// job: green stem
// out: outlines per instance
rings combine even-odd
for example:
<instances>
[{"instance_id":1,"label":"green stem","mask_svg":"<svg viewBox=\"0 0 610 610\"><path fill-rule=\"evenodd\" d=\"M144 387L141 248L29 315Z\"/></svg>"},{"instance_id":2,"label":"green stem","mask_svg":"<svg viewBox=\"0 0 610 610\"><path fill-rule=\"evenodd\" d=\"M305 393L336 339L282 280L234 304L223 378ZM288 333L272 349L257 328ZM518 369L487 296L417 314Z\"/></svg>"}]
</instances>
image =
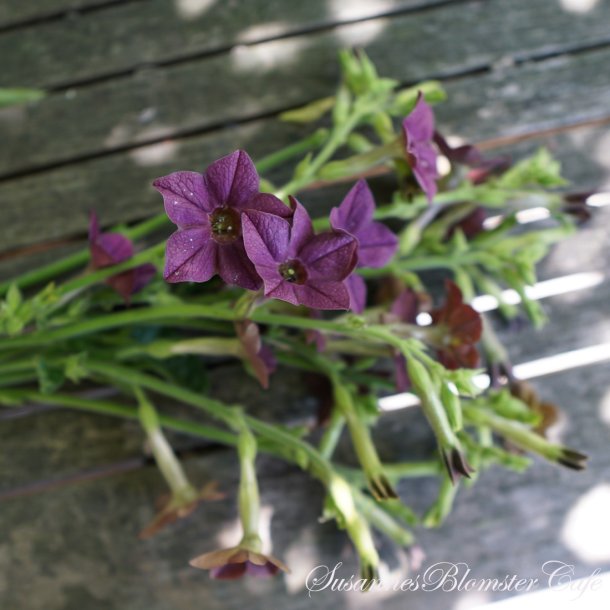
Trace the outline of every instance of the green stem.
<instances>
[{"instance_id":1,"label":"green stem","mask_svg":"<svg viewBox=\"0 0 610 610\"><path fill-rule=\"evenodd\" d=\"M326 139L328 134L327 130L322 128L310 135L257 161L255 165L259 173L264 173L278 166L291 159L302 155L321 146Z\"/></svg>"}]
</instances>

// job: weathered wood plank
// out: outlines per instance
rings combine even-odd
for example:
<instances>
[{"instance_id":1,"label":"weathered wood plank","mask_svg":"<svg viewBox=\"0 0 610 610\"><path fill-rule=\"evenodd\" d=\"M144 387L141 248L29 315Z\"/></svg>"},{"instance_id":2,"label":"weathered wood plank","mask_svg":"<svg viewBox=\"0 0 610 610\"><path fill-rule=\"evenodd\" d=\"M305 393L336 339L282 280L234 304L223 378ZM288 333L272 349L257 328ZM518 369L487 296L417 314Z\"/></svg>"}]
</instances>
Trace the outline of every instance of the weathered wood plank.
<instances>
[{"instance_id":1,"label":"weathered wood plank","mask_svg":"<svg viewBox=\"0 0 610 610\"><path fill-rule=\"evenodd\" d=\"M126 0L4 0L0 6L0 29L11 28L24 24L57 17L69 12L109 5L113 5Z\"/></svg>"},{"instance_id":2,"label":"weathered wood plank","mask_svg":"<svg viewBox=\"0 0 610 610\"><path fill-rule=\"evenodd\" d=\"M446 76L491 65L509 58L550 53L563 45L579 45L585 39L590 42L604 36L598 25L606 19L578 20L567 30L566 15L545 3L532 3L527 0L514 0L510 11L504 10L502 0L451 5L433 11L342 26L330 32L298 36L254 45L237 47L230 53L164 68L152 68L127 77L52 95L31 106L7 109L0 114L0 137L6 144L0 152L0 176L55 164L153 141L171 135L200 132L238 120L243 120L303 103L334 90L338 74L336 51L347 45L365 45L381 72L403 81L415 81L434 75ZM603 87L603 72L593 67L589 79ZM96 121L91 121L91 111L97 108ZM471 31L472 22L484 25ZM580 114L594 101L587 101ZM405 61L404 52L409 52L410 61ZM552 90L562 87L559 79ZM519 41L519 50L515 52L515 40ZM84 55L72 50L73 57Z\"/></svg>"},{"instance_id":3,"label":"weathered wood plank","mask_svg":"<svg viewBox=\"0 0 610 610\"><path fill-rule=\"evenodd\" d=\"M180 168L200 170L210 161L241 146L257 158L293 141L304 133L303 129L279 124L271 119L216 131L202 136L165 141L159 144L64 167L0 184L0 197L4 210L4 223L0 231L0 249L7 250L13 247L86 232L88 210L97 208L105 223L134 220L161 210L159 199L150 184L155 177ZM482 76L459 79L447 84L450 99L439 111L441 127L471 139L529 132L540 126L562 125L571 120L577 121L607 115L610 87L600 66L610 60L610 51L603 50L580 55L527 64ZM596 128L588 132L582 145L576 142L576 149L592 172L580 185L594 187L608 182L608 139L604 137L605 130ZM558 142L569 142L569 136L558 136ZM507 97L499 98L499 91L504 91Z\"/></svg>"},{"instance_id":4,"label":"weathered wood plank","mask_svg":"<svg viewBox=\"0 0 610 610\"><path fill-rule=\"evenodd\" d=\"M234 45L285 36L307 30L332 27L336 23L373 18L392 12L425 8L449 2L459 3L465 0L389 0L383 3L327 2L323 0L295 3L286 0L217 2L206 0L149 0L145 1L114 2L105 10L81 13L73 12L60 19L32 28L7 33L0 37L0 55L6 57L10 66L0 77L2 84L20 79L19 84L51 87L131 70L139 66L170 62L197 55L227 50ZM47 0L48 9L87 7L87 3L74 0ZM20 2L19 6L35 6L33 2ZM0 29L3 20L0 11ZM101 4L90 0L91 5Z\"/></svg>"}]
</instances>

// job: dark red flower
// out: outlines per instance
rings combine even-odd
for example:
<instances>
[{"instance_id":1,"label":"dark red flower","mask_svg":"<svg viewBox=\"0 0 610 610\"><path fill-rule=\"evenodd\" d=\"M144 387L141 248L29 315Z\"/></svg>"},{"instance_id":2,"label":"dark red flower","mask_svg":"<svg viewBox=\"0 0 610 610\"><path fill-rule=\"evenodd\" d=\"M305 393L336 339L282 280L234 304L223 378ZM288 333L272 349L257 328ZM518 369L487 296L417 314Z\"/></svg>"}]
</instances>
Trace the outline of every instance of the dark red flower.
<instances>
[{"instance_id":1,"label":"dark red flower","mask_svg":"<svg viewBox=\"0 0 610 610\"><path fill-rule=\"evenodd\" d=\"M476 345L482 335L482 321L480 315L469 305L464 303L462 294L458 286L450 280L446 280L446 302L442 307L431 311L432 322L437 327L436 340L439 361L448 369L467 368L474 368L478 365L479 357Z\"/></svg>"}]
</instances>

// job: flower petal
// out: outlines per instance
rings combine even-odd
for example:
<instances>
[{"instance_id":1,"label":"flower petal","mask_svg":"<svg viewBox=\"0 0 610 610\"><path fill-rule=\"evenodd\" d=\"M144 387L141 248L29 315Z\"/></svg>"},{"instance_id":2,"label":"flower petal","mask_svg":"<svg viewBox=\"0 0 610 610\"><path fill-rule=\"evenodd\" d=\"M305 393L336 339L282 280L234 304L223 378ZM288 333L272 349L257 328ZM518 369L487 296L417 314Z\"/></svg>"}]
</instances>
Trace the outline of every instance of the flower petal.
<instances>
[{"instance_id":1,"label":"flower petal","mask_svg":"<svg viewBox=\"0 0 610 610\"><path fill-rule=\"evenodd\" d=\"M279 568L271 562L267 561L262 565L258 565L248 560L245 565L247 574L254 577L259 578L266 578L274 576L279 572Z\"/></svg>"},{"instance_id":2,"label":"flower petal","mask_svg":"<svg viewBox=\"0 0 610 610\"><path fill-rule=\"evenodd\" d=\"M210 279L216 272L217 268L216 253L217 245L206 230L199 227L175 231L167 241L166 250L166 261L164 273L165 280L169 282L180 282L187 281L204 282Z\"/></svg>"},{"instance_id":3,"label":"flower petal","mask_svg":"<svg viewBox=\"0 0 610 610\"><path fill-rule=\"evenodd\" d=\"M408 288L401 292L391 305L390 312L398 317L400 321L411 324L415 324L419 306L418 299L416 293L412 290Z\"/></svg>"},{"instance_id":4,"label":"flower petal","mask_svg":"<svg viewBox=\"0 0 610 610\"><path fill-rule=\"evenodd\" d=\"M221 580L234 580L240 578L245 575L247 568L247 563L233 563L231 564L227 564L210 570L210 578Z\"/></svg>"},{"instance_id":5,"label":"flower petal","mask_svg":"<svg viewBox=\"0 0 610 610\"><path fill-rule=\"evenodd\" d=\"M407 142L411 141L429 141L433 139L435 122L432 109L425 101L422 92L420 91L414 108L403 121L403 128L407 136Z\"/></svg>"},{"instance_id":6,"label":"flower petal","mask_svg":"<svg viewBox=\"0 0 610 610\"><path fill-rule=\"evenodd\" d=\"M239 150L216 161L208 167L203 176L203 180L209 194L210 202L213 208L227 206L238 208L245 208L249 202L259 189L259 178L253 162L245 151Z\"/></svg>"},{"instance_id":7,"label":"flower petal","mask_svg":"<svg viewBox=\"0 0 610 610\"><path fill-rule=\"evenodd\" d=\"M275 215L248 209L242 216L242 229L245 248L249 258L258 269L258 266L276 267L278 262L282 262L286 260L289 247L290 233L290 224L285 220Z\"/></svg>"},{"instance_id":8,"label":"flower petal","mask_svg":"<svg viewBox=\"0 0 610 610\"><path fill-rule=\"evenodd\" d=\"M365 267L378 268L382 267L390 261L394 255L398 247L398 240L396 236L388 227L381 223L377 222L371 222L368 226L365 232L357 236L359 242L358 253L358 267Z\"/></svg>"},{"instance_id":9,"label":"flower petal","mask_svg":"<svg viewBox=\"0 0 610 610\"><path fill-rule=\"evenodd\" d=\"M248 209L251 209L272 214L289 219L293 214L293 210L278 198L271 194L267 193L258 193L248 202Z\"/></svg>"},{"instance_id":10,"label":"flower petal","mask_svg":"<svg viewBox=\"0 0 610 610\"><path fill-rule=\"evenodd\" d=\"M300 285L291 284L298 303L311 308L325 310L347 310L350 306L350 296L347 288L344 282L334 281L328 281L310 280L306 284Z\"/></svg>"},{"instance_id":11,"label":"flower petal","mask_svg":"<svg viewBox=\"0 0 610 610\"><path fill-rule=\"evenodd\" d=\"M292 226L290 238L289 258L297 257L302 248L310 241L314 234L312 222L308 213L304 206L297 201L294 197L290 197L290 203L293 211L292 218Z\"/></svg>"},{"instance_id":12,"label":"flower petal","mask_svg":"<svg viewBox=\"0 0 610 610\"><path fill-rule=\"evenodd\" d=\"M205 185L203 176L196 172L182 171L173 173L155 180L152 185L163 195L165 211L171 221L179 227L190 227L199 225L204 223L208 213L213 211L214 207L211 201Z\"/></svg>"},{"instance_id":13,"label":"flower petal","mask_svg":"<svg viewBox=\"0 0 610 610\"><path fill-rule=\"evenodd\" d=\"M371 191L367 183L364 179L360 179L351 189L347 194L338 208L331 209L330 220L331 226L335 229L342 229L354 235L360 239L360 231L366 229L373 216L375 208L375 202Z\"/></svg>"},{"instance_id":14,"label":"flower petal","mask_svg":"<svg viewBox=\"0 0 610 610\"><path fill-rule=\"evenodd\" d=\"M366 305L367 290L365 281L362 277L354 273L352 273L345 282L350 296L350 309L354 312L358 314L362 313Z\"/></svg>"},{"instance_id":15,"label":"flower petal","mask_svg":"<svg viewBox=\"0 0 610 610\"><path fill-rule=\"evenodd\" d=\"M217 270L222 279L228 284L238 286L250 290L256 290L261 287L262 283L261 279L251 261L247 256L244 245L240 240L231 244L223 245L218 245L216 252L217 266Z\"/></svg>"},{"instance_id":16,"label":"flower petal","mask_svg":"<svg viewBox=\"0 0 610 610\"><path fill-rule=\"evenodd\" d=\"M237 547L231 547L231 548L215 550L198 556L190 561L189 564L193 567L201 569L209 569L222 566L229 563L238 563L239 561L244 562L247 560L247 552Z\"/></svg>"},{"instance_id":17,"label":"flower petal","mask_svg":"<svg viewBox=\"0 0 610 610\"><path fill-rule=\"evenodd\" d=\"M313 236L304 246L299 253L300 258L305 266L311 279L328 281L333 280L337 281L345 279L353 270L357 261L357 240L351 235L344 231L337 230L326 232Z\"/></svg>"},{"instance_id":18,"label":"flower petal","mask_svg":"<svg viewBox=\"0 0 610 610\"><path fill-rule=\"evenodd\" d=\"M157 269L153 264L146 264L139 266L134 269L134 282L132 290L132 294L136 293L143 289L152 279L156 273Z\"/></svg>"}]
</instances>

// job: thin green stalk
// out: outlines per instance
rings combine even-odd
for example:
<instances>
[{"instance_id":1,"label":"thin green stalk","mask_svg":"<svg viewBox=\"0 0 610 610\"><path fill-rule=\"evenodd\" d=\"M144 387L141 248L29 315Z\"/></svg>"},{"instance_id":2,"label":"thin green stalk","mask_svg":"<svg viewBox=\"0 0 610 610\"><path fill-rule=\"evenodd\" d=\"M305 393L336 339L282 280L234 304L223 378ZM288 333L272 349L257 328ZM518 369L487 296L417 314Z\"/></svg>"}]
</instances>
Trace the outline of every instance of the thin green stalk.
<instances>
[{"instance_id":1,"label":"thin green stalk","mask_svg":"<svg viewBox=\"0 0 610 610\"><path fill-rule=\"evenodd\" d=\"M325 140L328 134L327 129L318 129L316 132L306 137L259 160L255 164L259 173L264 173L278 166L291 159L302 155L321 146Z\"/></svg>"}]
</instances>

